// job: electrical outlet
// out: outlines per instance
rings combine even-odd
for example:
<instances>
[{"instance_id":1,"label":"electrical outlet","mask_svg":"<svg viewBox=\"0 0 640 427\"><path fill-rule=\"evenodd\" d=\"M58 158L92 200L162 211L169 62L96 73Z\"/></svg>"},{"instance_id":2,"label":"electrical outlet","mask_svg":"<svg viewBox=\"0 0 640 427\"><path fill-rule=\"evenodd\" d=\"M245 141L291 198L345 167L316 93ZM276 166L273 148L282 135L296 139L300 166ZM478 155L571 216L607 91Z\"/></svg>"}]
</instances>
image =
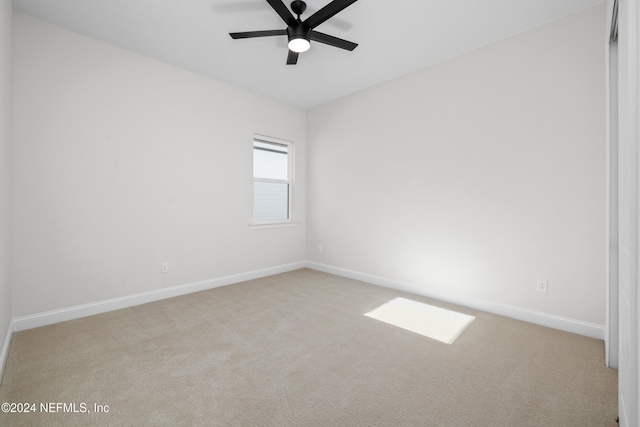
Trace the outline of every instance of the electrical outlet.
<instances>
[{"instance_id":1,"label":"electrical outlet","mask_svg":"<svg viewBox=\"0 0 640 427\"><path fill-rule=\"evenodd\" d=\"M537 280L536 288L538 292L547 293L548 289L548 282L544 280Z\"/></svg>"},{"instance_id":2,"label":"electrical outlet","mask_svg":"<svg viewBox=\"0 0 640 427\"><path fill-rule=\"evenodd\" d=\"M167 273L169 271L169 267L168 263L162 263L161 270L162 273Z\"/></svg>"}]
</instances>

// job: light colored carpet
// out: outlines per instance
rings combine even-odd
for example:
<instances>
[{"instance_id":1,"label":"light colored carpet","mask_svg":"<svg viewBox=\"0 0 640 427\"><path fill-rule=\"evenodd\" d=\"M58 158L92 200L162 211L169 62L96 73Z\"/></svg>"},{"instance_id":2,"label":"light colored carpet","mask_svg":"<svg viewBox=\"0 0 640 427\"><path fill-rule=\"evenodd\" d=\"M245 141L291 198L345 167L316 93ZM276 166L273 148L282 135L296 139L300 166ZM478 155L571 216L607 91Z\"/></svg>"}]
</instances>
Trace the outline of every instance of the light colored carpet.
<instances>
[{"instance_id":1,"label":"light colored carpet","mask_svg":"<svg viewBox=\"0 0 640 427\"><path fill-rule=\"evenodd\" d=\"M396 297L364 315L366 316L448 344L453 343L456 339L473 320L473 316L400 297Z\"/></svg>"},{"instance_id":2,"label":"light colored carpet","mask_svg":"<svg viewBox=\"0 0 640 427\"><path fill-rule=\"evenodd\" d=\"M561 426L616 426L617 398L617 371L605 368L602 341L587 338L305 269L14 334L0 393L0 402L50 402L85 403L90 411L95 403L109 406L109 413L60 413L0 414L0 426L73 426L77 425L132 426L154 425L181 426ZM364 314L398 295L477 317L451 346L368 318Z\"/></svg>"}]
</instances>

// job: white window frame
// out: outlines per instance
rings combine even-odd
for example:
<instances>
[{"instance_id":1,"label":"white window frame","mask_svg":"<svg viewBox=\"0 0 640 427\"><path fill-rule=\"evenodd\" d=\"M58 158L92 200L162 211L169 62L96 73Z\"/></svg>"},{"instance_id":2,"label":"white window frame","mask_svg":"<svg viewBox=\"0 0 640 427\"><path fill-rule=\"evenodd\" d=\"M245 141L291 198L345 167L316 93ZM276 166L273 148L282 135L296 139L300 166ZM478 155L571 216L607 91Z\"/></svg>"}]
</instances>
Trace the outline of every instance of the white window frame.
<instances>
[{"instance_id":1,"label":"white window frame","mask_svg":"<svg viewBox=\"0 0 640 427\"><path fill-rule=\"evenodd\" d=\"M252 207L251 220L248 226L253 229L286 227L299 225L299 221L294 221L293 197L294 191L294 142L264 135L254 134L251 144L252 162L252 189L251 193L252 201ZM288 218L280 220L255 221L254 216L253 202L254 198L253 189L254 182L269 182L284 183L288 184ZM287 180L259 178L253 177L253 165L254 143L255 141L273 144L287 146Z\"/></svg>"}]
</instances>

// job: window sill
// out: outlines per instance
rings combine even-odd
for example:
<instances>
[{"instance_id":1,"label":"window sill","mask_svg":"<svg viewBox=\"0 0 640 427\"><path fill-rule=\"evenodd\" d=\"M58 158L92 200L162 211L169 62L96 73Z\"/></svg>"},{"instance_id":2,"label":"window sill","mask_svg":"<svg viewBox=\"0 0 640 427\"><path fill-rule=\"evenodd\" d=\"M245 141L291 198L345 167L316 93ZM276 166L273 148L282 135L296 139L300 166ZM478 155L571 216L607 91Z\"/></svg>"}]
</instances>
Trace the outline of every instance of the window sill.
<instances>
[{"instance_id":1,"label":"window sill","mask_svg":"<svg viewBox=\"0 0 640 427\"><path fill-rule=\"evenodd\" d=\"M292 227L297 226L301 223L298 221L291 221L287 220L287 221L260 222L253 222L249 223L249 229L260 229L275 228Z\"/></svg>"}]
</instances>

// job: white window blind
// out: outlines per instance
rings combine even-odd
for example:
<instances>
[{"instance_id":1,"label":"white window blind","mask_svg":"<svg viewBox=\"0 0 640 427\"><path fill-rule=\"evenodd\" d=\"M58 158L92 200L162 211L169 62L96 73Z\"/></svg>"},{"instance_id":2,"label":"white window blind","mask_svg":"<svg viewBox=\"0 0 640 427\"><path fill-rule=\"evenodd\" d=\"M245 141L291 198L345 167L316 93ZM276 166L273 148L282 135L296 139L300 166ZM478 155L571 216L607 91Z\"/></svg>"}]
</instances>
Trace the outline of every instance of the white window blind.
<instances>
[{"instance_id":1,"label":"white window blind","mask_svg":"<svg viewBox=\"0 0 640 427\"><path fill-rule=\"evenodd\" d=\"M287 142L277 142L264 139L254 138L253 145L253 177L254 181L253 192L253 222L264 222L285 221L291 219L291 158L292 144Z\"/></svg>"}]
</instances>

